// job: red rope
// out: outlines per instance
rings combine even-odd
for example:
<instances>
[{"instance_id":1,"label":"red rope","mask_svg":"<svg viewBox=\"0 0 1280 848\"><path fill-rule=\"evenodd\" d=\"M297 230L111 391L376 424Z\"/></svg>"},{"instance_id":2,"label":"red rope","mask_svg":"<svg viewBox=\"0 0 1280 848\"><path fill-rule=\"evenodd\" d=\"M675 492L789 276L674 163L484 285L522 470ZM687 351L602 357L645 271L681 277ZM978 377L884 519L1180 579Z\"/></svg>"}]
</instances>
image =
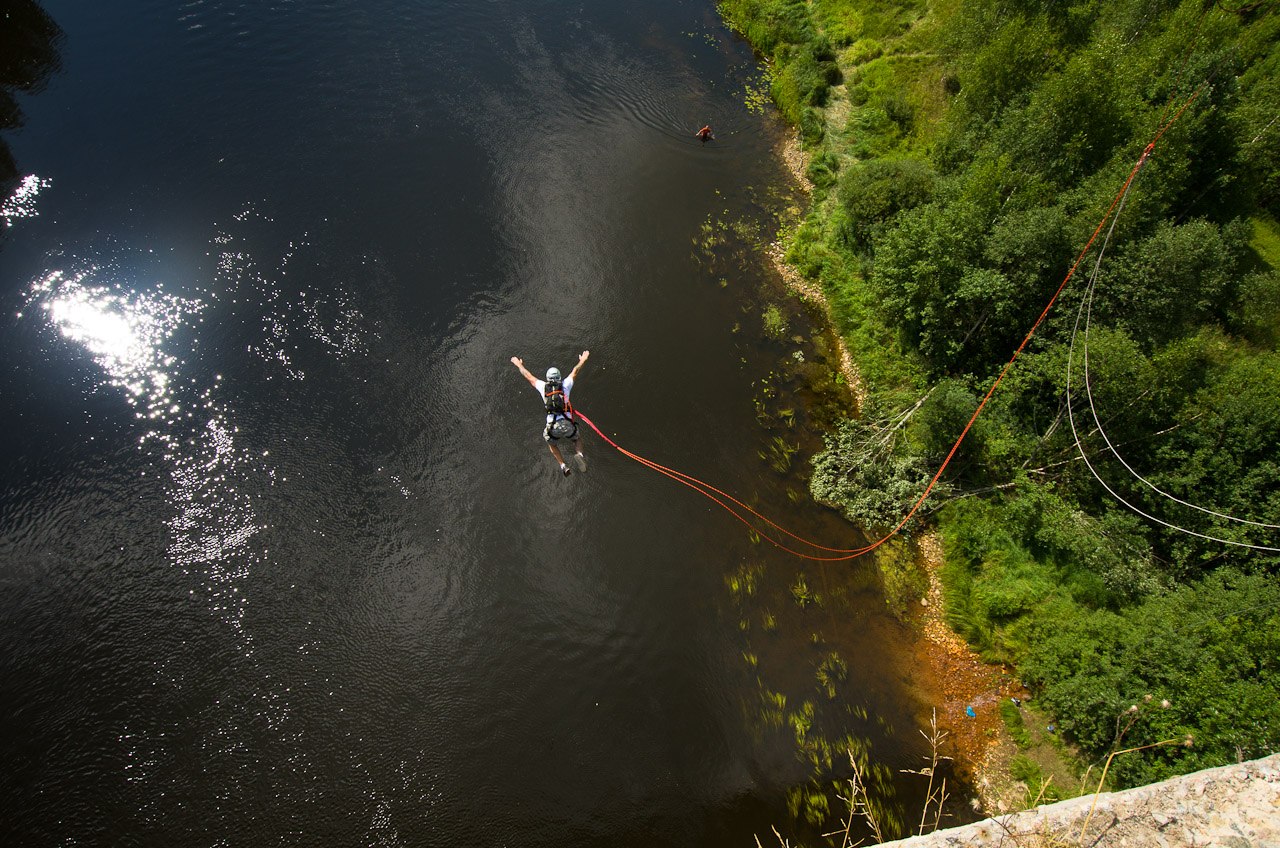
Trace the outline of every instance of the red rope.
<instances>
[{"instance_id":1,"label":"red rope","mask_svg":"<svg viewBox=\"0 0 1280 848\"><path fill-rule=\"evenodd\" d=\"M1168 122L1162 124L1129 173L1124 183L1078 256L1034 323L985 394L928 485L899 523L882 537L860 548L848 549L830 548L808 540L782 527L733 496L695 477L666 467L622 447L602 432L586 415L575 409L574 414L588 425L606 442L626 456L693 489L717 504L774 546L795 556L814 561L840 561L852 559L872 551L899 533L917 512L934 488L995 391L1041 325L1082 262L1159 141L1204 90L1206 83L1202 83ZM752 522L720 498L731 502L783 534L815 549L840 555L836 556L822 556L796 551L757 528Z\"/></svg>"},{"instance_id":2,"label":"red rope","mask_svg":"<svg viewBox=\"0 0 1280 848\"><path fill-rule=\"evenodd\" d=\"M837 561L850 559L864 552L864 549L846 549L830 548L808 540L784 528L737 498L700 479L652 461L621 446L600 430L593 421L579 410L575 410L576 416L590 427L605 441L624 455L698 492L721 507L762 538L785 552L801 558L820 561ZM818 556L793 549L760 529L741 513L728 504L726 499L783 534L804 544L820 550L837 553L845 555L829 557Z\"/></svg>"}]
</instances>

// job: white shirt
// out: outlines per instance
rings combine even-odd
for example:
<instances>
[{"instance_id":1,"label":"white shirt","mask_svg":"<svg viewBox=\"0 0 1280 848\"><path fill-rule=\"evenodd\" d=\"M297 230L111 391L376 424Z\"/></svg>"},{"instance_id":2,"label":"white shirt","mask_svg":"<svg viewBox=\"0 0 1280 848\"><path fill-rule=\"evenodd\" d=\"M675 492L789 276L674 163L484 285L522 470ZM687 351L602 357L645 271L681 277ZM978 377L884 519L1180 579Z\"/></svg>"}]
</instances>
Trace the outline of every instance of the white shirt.
<instances>
[{"instance_id":1,"label":"white shirt","mask_svg":"<svg viewBox=\"0 0 1280 848\"><path fill-rule=\"evenodd\" d=\"M574 382L573 376L568 376L562 381L562 385L566 407L569 403L570 395ZM542 380L536 380L535 386L539 395L545 399L545 391L546 381ZM546 418L547 423L551 423L557 415L551 413L547 413ZM562 416L567 418L569 416Z\"/></svg>"}]
</instances>

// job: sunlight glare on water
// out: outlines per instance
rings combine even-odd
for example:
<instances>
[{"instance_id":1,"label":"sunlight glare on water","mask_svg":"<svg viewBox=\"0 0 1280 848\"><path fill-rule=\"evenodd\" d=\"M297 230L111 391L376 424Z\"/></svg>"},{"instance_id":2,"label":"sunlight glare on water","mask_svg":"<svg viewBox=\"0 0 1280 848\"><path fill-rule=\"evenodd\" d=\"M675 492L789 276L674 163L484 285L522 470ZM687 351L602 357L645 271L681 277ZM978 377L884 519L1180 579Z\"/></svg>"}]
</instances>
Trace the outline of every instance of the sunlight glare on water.
<instances>
[{"instance_id":1,"label":"sunlight glare on water","mask_svg":"<svg viewBox=\"0 0 1280 848\"><path fill-rule=\"evenodd\" d=\"M193 326L205 305L199 301L158 292L134 292L91 282L101 271L92 268L71 274L61 270L51 271L31 288L27 303L38 305L61 336L79 345L102 371L104 385L121 389L137 417L148 422L139 444L158 443L161 457L168 463L172 482L171 500L179 513L171 520L173 562L188 569L200 563L223 563L207 575L219 585L245 573L244 563L233 565L227 560L243 549L255 531L251 510L231 485L236 470L245 463L234 447L234 429L212 397L212 389L194 393L181 375L182 359L169 350L176 332L185 326ZM242 618L242 597L231 605L225 597L214 605L237 622Z\"/></svg>"},{"instance_id":2,"label":"sunlight glare on water","mask_svg":"<svg viewBox=\"0 0 1280 848\"><path fill-rule=\"evenodd\" d=\"M171 382L176 359L165 351L165 344L177 329L202 311L198 302L161 294L126 293L101 286L85 284L96 272L89 270L69 276L63 271L53 271L33 287L28 302L36 301L47 314L51 323L66 338L81 345L102 369L109 384L125 390L139 417L158 418L177 414L180 408L174 404Z\"/></svg>"},{"instance_id":3,"label":"sunlight glare on water","mask_svg":"<svg viewBox=\"0 0 1280 848\"><path fill-rule=\"evenodd\" d=\"M74 272L51 270L30 288L26 304L38 306L52 329L81 348L102 372L101 385L121 389L136 418L144 420L138 447L162 460L169 474L168 499L173 510L170 520L169 562L197 580L189 594L205 598L208 608L235 633L241 655L252 663L255 651L253 636L244 625L249 598L244 583L266 559L264 550L252 540L262 530L251 500L243 490L245 482L270 471L236 446L236 429L225 407L214 399L220 376L214 378L214 385L198 389L193 378L183 376L184 358L174 351L178 331L197 327L206 304L198 300L171 295L159 290L139 292L93 282L104 273L97 266ZM288 711L280 691L265 681L255 694L262 708L258 713L268 726L279 729Z\"/></svg>"},{"instance_id":4,"label":"sunlight glare on water","mask_svg":"<svg viewBox=\"0 0 1280 848\"><path fill-rule=\"evenodd\" d=\"M880 597L862 592L858 570L808 573L832 606L798 605L791 587L805 575L684 492L586 434L590 473L559 474L541 437L543 407L508 361L519 354L535 372L593 351L573 398L626 446L746 496L755 507L828 538L849 530L807 502L801 461L782 477L759 449L799 439L800 419L767 431L757 418L762 390L810 331L797 317L789 340L758 339L759 314L779 297L749 234L771 232L783 174L772 157L778 126L742 105L742 91L762 84L753 52L721 25L712 2L602 3L327 0L264 3L41 0L66 36L50 37L49 86L21 96L25 125L4 138L27 177L3 208L0 390L9 438L0 461L0 713L14 749L0 778L1 844L574 846L735 848L790 822L785 793L812 777L776 699L812 712L815 732L866 737L886 769L915 765L913 727ZM848 663L838 698L814 683L837 649ZM739 235L714 251L701 245L713 225ZM730 593L737 574L754 575L756 595ZM701 145L692 133L710 121L723 141Z\"/></svg>"},{"instance_id":5,"label":"sunlight glare on water","mask_svg":"<svg viewBox=\"0 0 1280 848\"><path fill-rule=\"evenodd\" d=\"M227 382L202 364L201 352L215 348L226 333L245 331L242 348L260 364L254 371L300 383L306 371L294 361L301 351L320 351L338 361L360 356L366 349L366 318L342 285L321 290L309 282L316 260L313 243L307 234L287 239L281 255L273 262L245 236L271 221L245 208L209 239L210 276L191 287L197 296L172 295L163 283L136 289L121 281L140 278L151 263L136 251L124 250L91 260L71 258L40 275L24 294L21 321L36 321L49 336L70 342L69 357L93 362L87 376L96 392L117 393L134 415L139 455L160 464L168 510L167 561L187 582L185 592L228 629L237 655L235 675L245 683L241 695L222 704L206 741L208 762L237 763L254 737L266 732L293 774L302 779L313 770L313 758L301 742L303 730L291 721L296 693L267 668L250 613L276 563L264 533L274 528L254 502L261 493L289 483L274 465L270 452L246 448ZM173 729L132 725L121 736L131 761L129 779L135 785L172 779ZM190 671L165 663L159 675L167 686L182 689ZM303 658L317 649L313 640L297 651ZM409 490L396 479L398 491L408 498ZM330 697L343 687L329 683Z\"/></svg>"},{"instance_id":6,"label":"sunlight glare on water","mask_svg":"<svg viewBox=\"0 0 1280 848\"><path fill-rule=\"evenodd\" d=\"M15 220L39 216L37 201L41 193L52 184L51 180L31 174L23 178L10 196L0 204L0 216L4 221L5 229L13 227Z\"/></svg>"}]
</instances>

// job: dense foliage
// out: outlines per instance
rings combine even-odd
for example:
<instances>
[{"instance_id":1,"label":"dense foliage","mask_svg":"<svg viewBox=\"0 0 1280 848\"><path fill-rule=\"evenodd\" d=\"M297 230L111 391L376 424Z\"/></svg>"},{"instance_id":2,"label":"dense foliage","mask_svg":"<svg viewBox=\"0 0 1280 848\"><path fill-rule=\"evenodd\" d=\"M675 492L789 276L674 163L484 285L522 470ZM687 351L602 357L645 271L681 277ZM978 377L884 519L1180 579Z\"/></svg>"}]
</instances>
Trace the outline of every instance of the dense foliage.
<instances>
[{"instance_id":1,"label":"dense foliage","mask_svg":"<svg viewBox=\"0 0 1280 848\"><path fill-rule=\"evenodd\" d=\"M814 493L869 527L890 527L942 461L990 384L1040 314L1151 140L1159 138L1108 234L1104 232L952 461L930 509L944 536L946 605L953 625L987 656L1015 665L1085 754L1100 759L1116 746L1182 740L1122 758L1115 775L1125 785L1280 750L1280 557L1280 518L1280 175L1280 3L1191 0L901 0L724 0L724 14L771 62L774 96L810 151L815 188L813 209L792 237L789 259L823 287L871 390L862 419L838 427L815 462ZM1130 706L1168 701L1126 729L1120 718Z\"/></svg>"}]
</instances>

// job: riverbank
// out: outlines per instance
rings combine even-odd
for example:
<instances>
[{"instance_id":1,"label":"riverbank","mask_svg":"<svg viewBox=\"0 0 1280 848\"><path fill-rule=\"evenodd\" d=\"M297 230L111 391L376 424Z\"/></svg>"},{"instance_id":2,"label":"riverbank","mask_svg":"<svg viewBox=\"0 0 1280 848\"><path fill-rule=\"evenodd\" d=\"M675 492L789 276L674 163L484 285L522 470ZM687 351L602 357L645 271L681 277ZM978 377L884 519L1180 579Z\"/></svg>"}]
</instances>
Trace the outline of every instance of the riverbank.
<instances>
[{"instance_id":1,"label":"riverbank","mask_svg":"<svg viewBox=\"0 0 1280 848\"><path fill-rule=\"evenodd\" d=\"M916 541L916 555L925 568L930 588L910 615L911 653L916 660L908 675L920 701L933 706L939 727L947 736L942 754L951 759L956 774L969 785L981 810L992 815L1024 807L1028 786L1011 775L1010 764L1019 751L1001 717L998 704L1006 698L1026 696L1026 690L1007 667L987 663L946 623L940 571L944 562L943 543L936 532L928 532ZM868 388L849 347L838 330L831 301L821 286L805 278L798 268L786 260L787 245L781 237L765 246L765 256L789 291L818 310L839 352L839 369L856 404L851 414L860 415L868 401ZM797 187L809 196L815 188L807 176L808 158L797 132L789 132L774 150Z\"/></svg>"},{"instance_id":2,"label":"riverbank","mask_svg":"<svg viewBox=\"0 0 1280 848\"><path fill-rule=\"evenodd\" d=\"M1026 691L1007 667L987 663L945 622L945 608L940 571L944 563L942 542L936 531L921 535L915 546L929 578L929 587L916 618L918 671L925 681L922 694L937 707L939 726L949 733L948 742L957 772L970 784L984 812L1009 812L1021 794L1008 770L1015 746L999 712L1001 702L1012 697L1026 698Z\"/></svg>"},{"instance_id":3,"label":"riverbank","mask_svg":"<svg viewBox=\"0 0 1280 848\"><path fill-rule=\"evenodd\" d=\"M912 670L923 701L940 699L962 772L972 775L987 807L1007 808L1000 762L1030 790L1072 794L1074 762L1101 762L1123 742L1136 752L1111 768L1114 786L1131 786L1280 749L1280 702L1273 673L1280 604L1272 581L1277 482L1256 470L1280 462L1280 423L1257 414L1280 398L1280 260L1269 224L1280 188L1263 177L1280 163L1280 147L1261 149L1278 101L1267 81L1280 55L1280 17L1209 12L1189 2L1163 10L1135 35L1131 16L1149 12L1135 0L1091 8L1068 20L1047 9L1010 17L988 0L952 2L721 0L724 17L764 56L771 95L807 155L783 158L813 186L808 212L771 253L794 289L823 304L860 375L859 418L834 422L827 448L815 457L810 491L861 526L892 527L933 479L939 487L907 533L914 538L934 525L945 540L945 567L895 541L875 555L891 610L925 633ZM1085 340L1099 369L1089 400L1091 430L1062 426L1072 398L1072 361L1081 349L1063 311L1042 311L1046 292L1062 291L1068 261L1118 208L1113 193L1134 189L1143 211L1127 213L1105 265ZM1181 97L1182 70L1216 52L1239 61L1238 87L1182 101L1176 133L1151 135ZM973 653L1016 669L1036 698L1014 703L1002 679L989 679ZM1249 153L1209 179L1201 170L1219 148L1212 138ZM1108 482L1140 470L1151 490L1122 501ZM1025 353L997 395L985 394L1015 348ZM1196 505L1221 522L1178 515L1170 500ZM1136 183L1123 177L1147 157L1157 164ZM1016 744L990 744L1001 732L997 712ZM1170 322L1164 302L1189 305ZM971 652L946 636L946 624L968 642ZM937 582L945 579L945 618Z\"/></svg>"},{"instance_id":4,"label":"riverbank","mask_svg":"<svg viewBox=\"0 0 1280 848\"><path fill-rule=\"evenodd\" d=\"M854 415L861 414L868 397L867 387L849 346L838 330L831 302L821 286L805 278L798 268L787 261L785 240L781 236L768 244L765 250L766 257L788 289L820 310L838 352L839 370L855 402ZM810 196L814 186L806 175L808 159L797 132L791 132L777 145L775 151L798 188Z\"/></svg>"}]
</instances>

